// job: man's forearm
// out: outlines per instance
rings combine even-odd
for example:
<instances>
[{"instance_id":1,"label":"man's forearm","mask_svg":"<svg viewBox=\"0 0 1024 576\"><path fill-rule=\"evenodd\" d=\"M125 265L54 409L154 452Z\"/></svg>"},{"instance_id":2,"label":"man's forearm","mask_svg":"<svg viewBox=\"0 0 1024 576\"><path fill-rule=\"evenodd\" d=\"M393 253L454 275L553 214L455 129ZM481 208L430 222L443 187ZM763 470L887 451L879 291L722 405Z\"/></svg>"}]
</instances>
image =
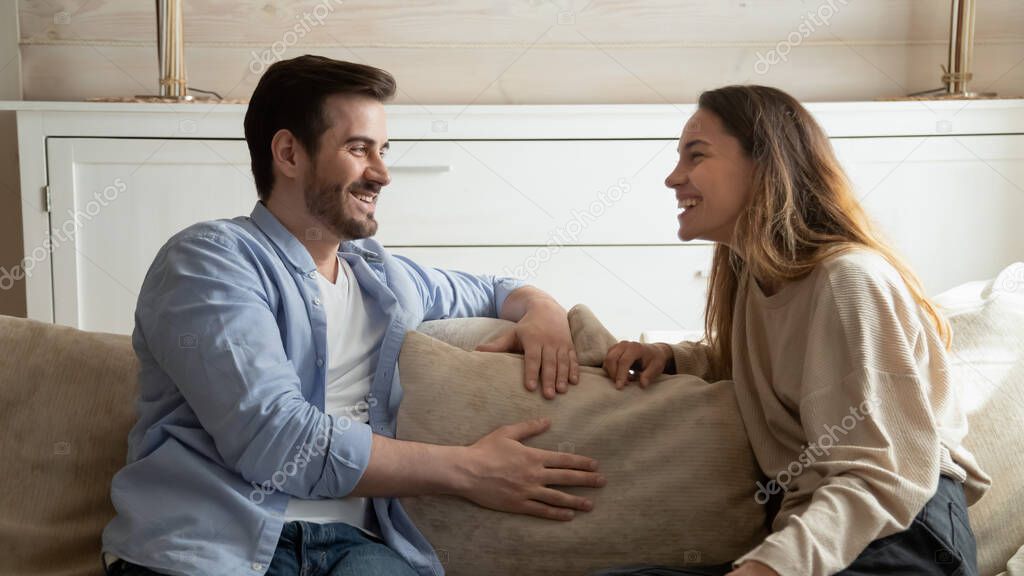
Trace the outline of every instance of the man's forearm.
<instances>
[{"instance_id":1,"label":"man's forearm","mask_svg":"<svg viewBox=\"0 0 1024 576\"><path fill-rule=\"evenodd\" d=\"M527 446L523 442L548 430L551 421L545 419L537 419L499 427L470 446L442 446L395 440L374 434L369 464L351 496L376 497L392 497L441 494L461 497L489 509L537 516L555 520L571 520L575 510L588 511L594 506L591 500L549 487L554 485L565 487L569 486L602 487L605 481L595 460L579 455L543 450Z\"/></svg>"},{"instance_id":2,"label":"man's forearm","mask_svg":"<svg viewBox=\"0 0 1024 576\"><path fill-rule=\"evenodd\" d=\"M501 308L501 319L517 322L526 314L530 307L539 304L548 305L553 304L558 305L557 301L550 295L542 290L532 286L522 286L509 294Z\"/></svg>"},{"instance_id":3,"label":"man's forearm","mask_svg":"<svg viewBox=\"0 0 1024 576\"><path fill-rule=\"evenodd\" d=\"M397 497L439 494L458 495L462 467L457 453L465 447L437 445L397 440L374 433L369 463L362 477L350 495L360 497Z\"/></svg>"}]
</instances>

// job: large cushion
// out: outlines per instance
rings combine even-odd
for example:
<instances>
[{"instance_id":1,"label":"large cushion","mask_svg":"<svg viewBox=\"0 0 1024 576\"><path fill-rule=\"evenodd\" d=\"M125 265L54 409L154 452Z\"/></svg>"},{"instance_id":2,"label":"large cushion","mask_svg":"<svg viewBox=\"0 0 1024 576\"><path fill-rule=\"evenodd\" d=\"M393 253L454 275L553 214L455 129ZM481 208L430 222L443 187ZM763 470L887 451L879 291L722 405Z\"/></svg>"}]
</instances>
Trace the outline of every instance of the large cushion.
<instances>
[{"instance_id":1,"label":"large cushion","mask_svg":"<svg viewBox=\"0 0 1024 576\"><path fill-rule=\"evenodd\" d=\"M110 499L110 481L114 473L125 464L128 432L135 420L134 407L137 365L128 337L86 332L22 319L0 316L0 417L4 437L0 447L0 461L5 469L0 480L0 575L20 576L31 575L74 576L104 574L100 563L101 531L114 514Z\"/></svg>"},{"instance_id":2,"label":"large cushion","mask_svg":"<svg viewBox=\"0 0 1024 576\"><path fill-rule=\"evenodd\" d=\"M978 543L979 571L984 575L995 574L1006 570L1008 561L1024 544L1024 451L1020 450L1024 443L1024 263L1017 263L1002 271L994 280L966 284L937 296L935 301L944 310L953 328L954 337L950 360L969 418L969 431L965 444L977 459L982 469L992 477L992 487L968 512Z\"/></svg>"},{"instance_id":3,"label":"large cushion","mask_svg":"<svg viewBox=\"0 0 1024 576\"><path fill-rule=\"evenodd\" d=\"M419 333L408 334L399 362L405 395L399 412L398 438L449 445L467 445L501 425L546 415L553 421L549 431L526 442L530 446L578 453L597 458L608 483L603 489L570 489L594 499L595 509L566 523L491 511L453 497L403 498L405 509L437 550L450 575L579 574L602 567L635 563L686 564L727 562L745 553L765 537L766 512L754 499L760 475L740 418L731 380L712 383L687 375L662 377L646 390L633 386L619 392L599 367L581 367L580 383L551 402L524 390L522 383L523 360L518 355L470 352ZM613 338L598 324L582 330L579 319L590 314L573 309L574 333L589 344L576 351L581 358L602 358Z\"/></svg>"},{"instance_id":4,"label":"large cushion","mask_svg":"<svg viewBox=\"0 0 1024 576\"><path fill-rule=\"evenodd\" d=\"M490 341L508 328L514 326L512 322L494 318L453 318L424 322L417 328L418 332L425 334L453 346L468 350L472 350L480 344Z\"/></svg>"}]
</instances>

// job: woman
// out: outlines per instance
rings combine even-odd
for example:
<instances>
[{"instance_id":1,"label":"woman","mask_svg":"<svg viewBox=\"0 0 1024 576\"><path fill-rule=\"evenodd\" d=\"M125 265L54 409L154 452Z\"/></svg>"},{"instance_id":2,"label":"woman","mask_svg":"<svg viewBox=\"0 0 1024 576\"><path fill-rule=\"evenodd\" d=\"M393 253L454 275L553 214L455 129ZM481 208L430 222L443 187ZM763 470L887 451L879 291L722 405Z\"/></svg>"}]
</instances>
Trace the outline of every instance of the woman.
<instances>
[{"instance_id":1,"label":"woman","mask_svg":"<svg viewBox=\"0 0 1024 576\"><path fill-rule=\"evenodd\" d=\"M968 427L946 364L951 328L925 296L918 279L873 230L820 127L794 98L776 89L759 86L731 86L701 94L698 110L687 122L679 142L679 163L665 181L678 198L680 239L716 242L709 284L704 342L673 345L620 342L608 351L604 367L620 389L631 380L630 369L638 367L636 378L644 387L659 373L691 373L709 379L734 379L738 402L757 461L768 480L750 491L762 503L776 497L779 510L767 539L727 567L689 572L658 568L628 572L638 574L820 575L901 574L976 574L976 550L965 507L982 496L990 481L961 443Z\"/></svg>"}]
</instances>

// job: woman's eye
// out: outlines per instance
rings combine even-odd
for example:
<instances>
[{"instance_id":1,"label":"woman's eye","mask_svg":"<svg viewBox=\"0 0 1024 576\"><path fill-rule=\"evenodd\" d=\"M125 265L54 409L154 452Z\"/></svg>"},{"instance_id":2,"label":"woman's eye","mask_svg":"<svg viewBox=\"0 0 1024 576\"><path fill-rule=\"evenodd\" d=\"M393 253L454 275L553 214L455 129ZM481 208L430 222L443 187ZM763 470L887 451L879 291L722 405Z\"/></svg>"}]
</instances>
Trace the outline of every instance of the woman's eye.
<instances>
[{"instance_id":1,"label":"woman's eye","mask_svg":"<svg viewBox=\"0 0 1024 576\"><path fill-rule=\"evenodd\" d=\"M704 157L704 154L697 152L696 152L691 155L691 160L695 160L700 157Z\"/></svg>"}]
</instances>

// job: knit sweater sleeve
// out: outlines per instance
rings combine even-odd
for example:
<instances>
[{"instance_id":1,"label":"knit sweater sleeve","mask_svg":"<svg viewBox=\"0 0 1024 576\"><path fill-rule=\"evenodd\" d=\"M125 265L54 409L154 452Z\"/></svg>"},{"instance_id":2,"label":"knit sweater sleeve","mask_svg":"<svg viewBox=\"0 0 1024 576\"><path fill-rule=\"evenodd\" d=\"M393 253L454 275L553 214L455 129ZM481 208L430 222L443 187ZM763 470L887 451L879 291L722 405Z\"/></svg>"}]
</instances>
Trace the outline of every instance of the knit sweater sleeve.
<instances>
[{"instance_id":1,"label":"knit sweater sleeve","mask_svg":"<svg viewBox=\"0 0 1024 576\"><path fill-rule=\"evenodd\" d=\"M706 343L688 341L684 341L676 344L668 344L672 351L677 374L687 374L694 375L706 380L718 380L720 375L713 365L710 347Z\"/></svg>"}]
</instances>

